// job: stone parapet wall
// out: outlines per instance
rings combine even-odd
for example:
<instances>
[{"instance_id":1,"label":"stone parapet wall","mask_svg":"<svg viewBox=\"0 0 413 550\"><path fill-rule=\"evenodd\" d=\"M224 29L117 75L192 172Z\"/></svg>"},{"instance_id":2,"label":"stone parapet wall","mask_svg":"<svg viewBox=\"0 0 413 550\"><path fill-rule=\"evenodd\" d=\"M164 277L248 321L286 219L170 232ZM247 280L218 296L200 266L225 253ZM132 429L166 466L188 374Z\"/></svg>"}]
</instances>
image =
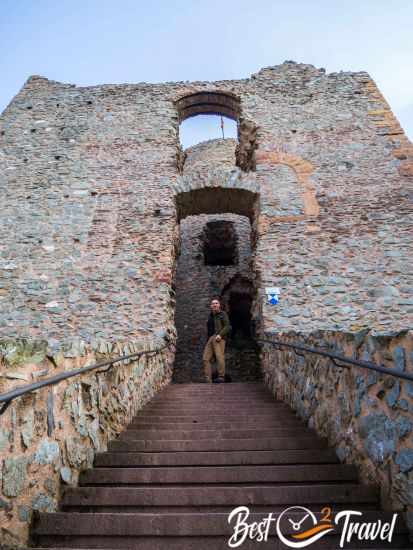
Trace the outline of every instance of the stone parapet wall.
<instances>
[{"instance_id":1,"label":"stone parapet wall","mask_svg":"<svg viewBox=\"0 0 413 550\"><path fill-rule=\"evenodd\" d=\"M278 399L285 401L321 436L328 438L330 445L334 447L341 461L357 465L363 482L381 486L382 505L387 509L405 513L409 527L413 532L413 383L358 367L342 368L334 366L330 359L308 353L300 356L285 348L280 350L270 345L265 345L262 352L262 366L266 383ZM329 331L317 331L306 334L293 332L283 333L273 337L290 343L295 342L331 351L352 358L360 359L413 374L413 331L375 333L371 331L349 333Z\"/></svg>"},{"instance_id":2,"label":"stone parapet wall","mask_svg":"<svg viewBox=\"0 0 413 550\"><path fill-rule=\"evenodd\" d=\"M28 531L33 511L56 511L61 485L76 485L81 471L92 466L95 453L105 451L109 440L113 439L122 431L139 409L171 381L173 350L169 347L162 349L159 342L148 342L124 347L115 345L110 354L89 353L78 358L54 358L43 355L47 345L21 342L1 341L2 356L0 364L0 394L24 382L40 381L53 375L129 353L152 349L156 351L131 361L115 365L109 371L99 373L95 371L63 381L56 385L44 388L15 400L0 418L0 541L8 547L27 545Z\"/></svg>"}]
</instances>

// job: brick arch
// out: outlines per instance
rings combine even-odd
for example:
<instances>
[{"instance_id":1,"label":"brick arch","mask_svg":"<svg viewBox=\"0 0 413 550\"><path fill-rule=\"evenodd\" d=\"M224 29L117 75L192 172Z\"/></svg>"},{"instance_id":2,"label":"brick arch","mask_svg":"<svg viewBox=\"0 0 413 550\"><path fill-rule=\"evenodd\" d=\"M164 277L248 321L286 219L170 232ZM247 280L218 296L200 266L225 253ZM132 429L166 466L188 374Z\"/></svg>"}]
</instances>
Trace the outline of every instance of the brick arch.
<instances>
[{"instance_id":1,"label":"brick arch","mask_svg":"<svg viewBox=\"0 0 413 550\"><path fill-rule=\"evenodd\" d=\"M271 166L281 164L288 166L296 173L297 181L302 187L303 191L302 197L304 205L304 213L306 217L318 217L320 209L316 196L316 191L309 179L314 169L313 165L308 161L299 157L295 156L291 154L277 151L270 151L256 150L256 161L257 169L261 166Z\"/></svg>"},{"instance_id":2,"label":"brick arch","mask_svg":"<svg viewBox=\"0 0 413 550\"><path fill-rule=\"evenodd\" d=\"M191 117L201 114L214 114L226 116L236 121L239 121L240 111L240 99L235 94L216 90L202 90L196 92L190 93L183 96L176 100L175 104L179 115L179 122Z\"/></svg>"},{"instance_id":3,"label":"brick arch","mask_svg":"<svg viewBox=\"0 0 413 550\"><path fill-rule=\"evenodd\" d=\"M246 178L239 169L235 169L230 172L217 170L209 172L208 176L203 177L199 174L192 176L179 176L175 182L174 195L178 221L189 215L231 213L247 216L253 224L256 220L258 209L258 200L259 196L257 182L252 178Z\"/></svg>"}]
</instances>

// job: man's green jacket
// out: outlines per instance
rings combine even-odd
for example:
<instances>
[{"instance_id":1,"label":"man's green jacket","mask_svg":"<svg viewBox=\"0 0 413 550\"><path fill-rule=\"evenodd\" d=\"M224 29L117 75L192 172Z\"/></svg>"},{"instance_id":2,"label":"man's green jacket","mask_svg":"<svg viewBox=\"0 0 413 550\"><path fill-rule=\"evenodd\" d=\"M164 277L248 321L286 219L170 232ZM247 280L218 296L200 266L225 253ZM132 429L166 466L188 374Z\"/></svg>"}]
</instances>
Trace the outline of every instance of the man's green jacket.
<instances>
[{"instance_id":1,"label":"man's green jacket","mask_svg":"<svg viewBox=\"0 0 413 550\"><path fill-rule=\"evenodd\" d=\"M219 311L218 313L214 314L211 312L207 322L208 332L208 338L213 335L220 335L223 339L227 336L231 329L229 319L227 313L223 311Z\"/></svg>"}]
</instances>

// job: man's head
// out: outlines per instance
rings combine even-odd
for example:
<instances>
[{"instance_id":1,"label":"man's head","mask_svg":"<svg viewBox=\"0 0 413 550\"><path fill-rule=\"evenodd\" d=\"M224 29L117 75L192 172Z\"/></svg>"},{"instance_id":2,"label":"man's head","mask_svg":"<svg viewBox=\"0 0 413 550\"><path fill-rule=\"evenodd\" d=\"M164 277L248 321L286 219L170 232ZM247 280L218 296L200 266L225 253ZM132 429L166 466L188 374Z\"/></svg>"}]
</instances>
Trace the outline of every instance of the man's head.
<instances>
[{"instance_id":1,"label":"man's head","mask_svg":"<svg viewBox=\"0 0 413 550\"><path fill-rule=\"evenodd\" d=\"M217 313L220 311L221 307L221 305L219 299L215 298L214 298L211 302L210 306L212 313Z\"/></svg>"}]
</instances>

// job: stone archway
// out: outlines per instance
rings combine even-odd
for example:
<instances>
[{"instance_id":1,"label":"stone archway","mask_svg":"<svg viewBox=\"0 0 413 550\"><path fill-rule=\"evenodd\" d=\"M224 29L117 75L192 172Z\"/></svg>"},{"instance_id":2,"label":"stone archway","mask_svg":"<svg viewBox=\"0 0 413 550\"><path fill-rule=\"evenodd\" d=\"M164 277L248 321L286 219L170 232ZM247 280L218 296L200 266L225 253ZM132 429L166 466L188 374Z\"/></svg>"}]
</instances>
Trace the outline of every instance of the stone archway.
<instances>
[{"instance_id":1,"label":"stone archway","mask_svg":"<svg viewBox=\"0 0 413 550\"><path fill-rule=\"evenodd\" d=\"M244 116L241 109L241 98L228 91L212 90L200 90L189 94L187 93L175 99L175 106L178 117L178 123L180 124L186 119L200 115L219 115L227 117L237 123L238 142L235 152L235 164L244 171L248 172L255 169L255 156L257 128L256 124ZM177 167L182 174L186 158L186 152L178 145L177 156Z\"/></svg>"},{"instance_id":2,"label":"stone archway","mask_svg":"<svg viewBox=\"0 0 413 550\"><path fill-rule=\"evenodd\" d=\"M246 177L239 169L235 168L229 173L218 171L209 171L205 177L201 174L178 176L174 188L174 196L177 212L177 218L178 222L189 215L206 214L218 214L226 212L247 216L253 224L258 214L258 187L255 179Z\"/></svg>"},{"instance_id":3,"label":"stone archway","mask_svg":"<svg viewBox=\"0 0 413 550\"><path fill-rule=\"evenodd\" d=\"M174 375L174 381L179 382L202 381L202 351L206 337L206 323L211 298L215 295L219 296L230 280L238 276L251 280L253 276L251 259L258 213L258 194L255 180L247 177L237 167L230 170L209 170L205 175L194 173L177 178L174 190L177 218L180 225L180 251L178 256L175 281L176 297L176 307L175 320L178 336ZM227 367L236 362L231 351L227 348ZM224 239L222 250L218 250L220 240ZM242 373L237 370L238 379L242 379ZM238 368L242 362L237 361Z\"/></svg>"}]
</instances>

